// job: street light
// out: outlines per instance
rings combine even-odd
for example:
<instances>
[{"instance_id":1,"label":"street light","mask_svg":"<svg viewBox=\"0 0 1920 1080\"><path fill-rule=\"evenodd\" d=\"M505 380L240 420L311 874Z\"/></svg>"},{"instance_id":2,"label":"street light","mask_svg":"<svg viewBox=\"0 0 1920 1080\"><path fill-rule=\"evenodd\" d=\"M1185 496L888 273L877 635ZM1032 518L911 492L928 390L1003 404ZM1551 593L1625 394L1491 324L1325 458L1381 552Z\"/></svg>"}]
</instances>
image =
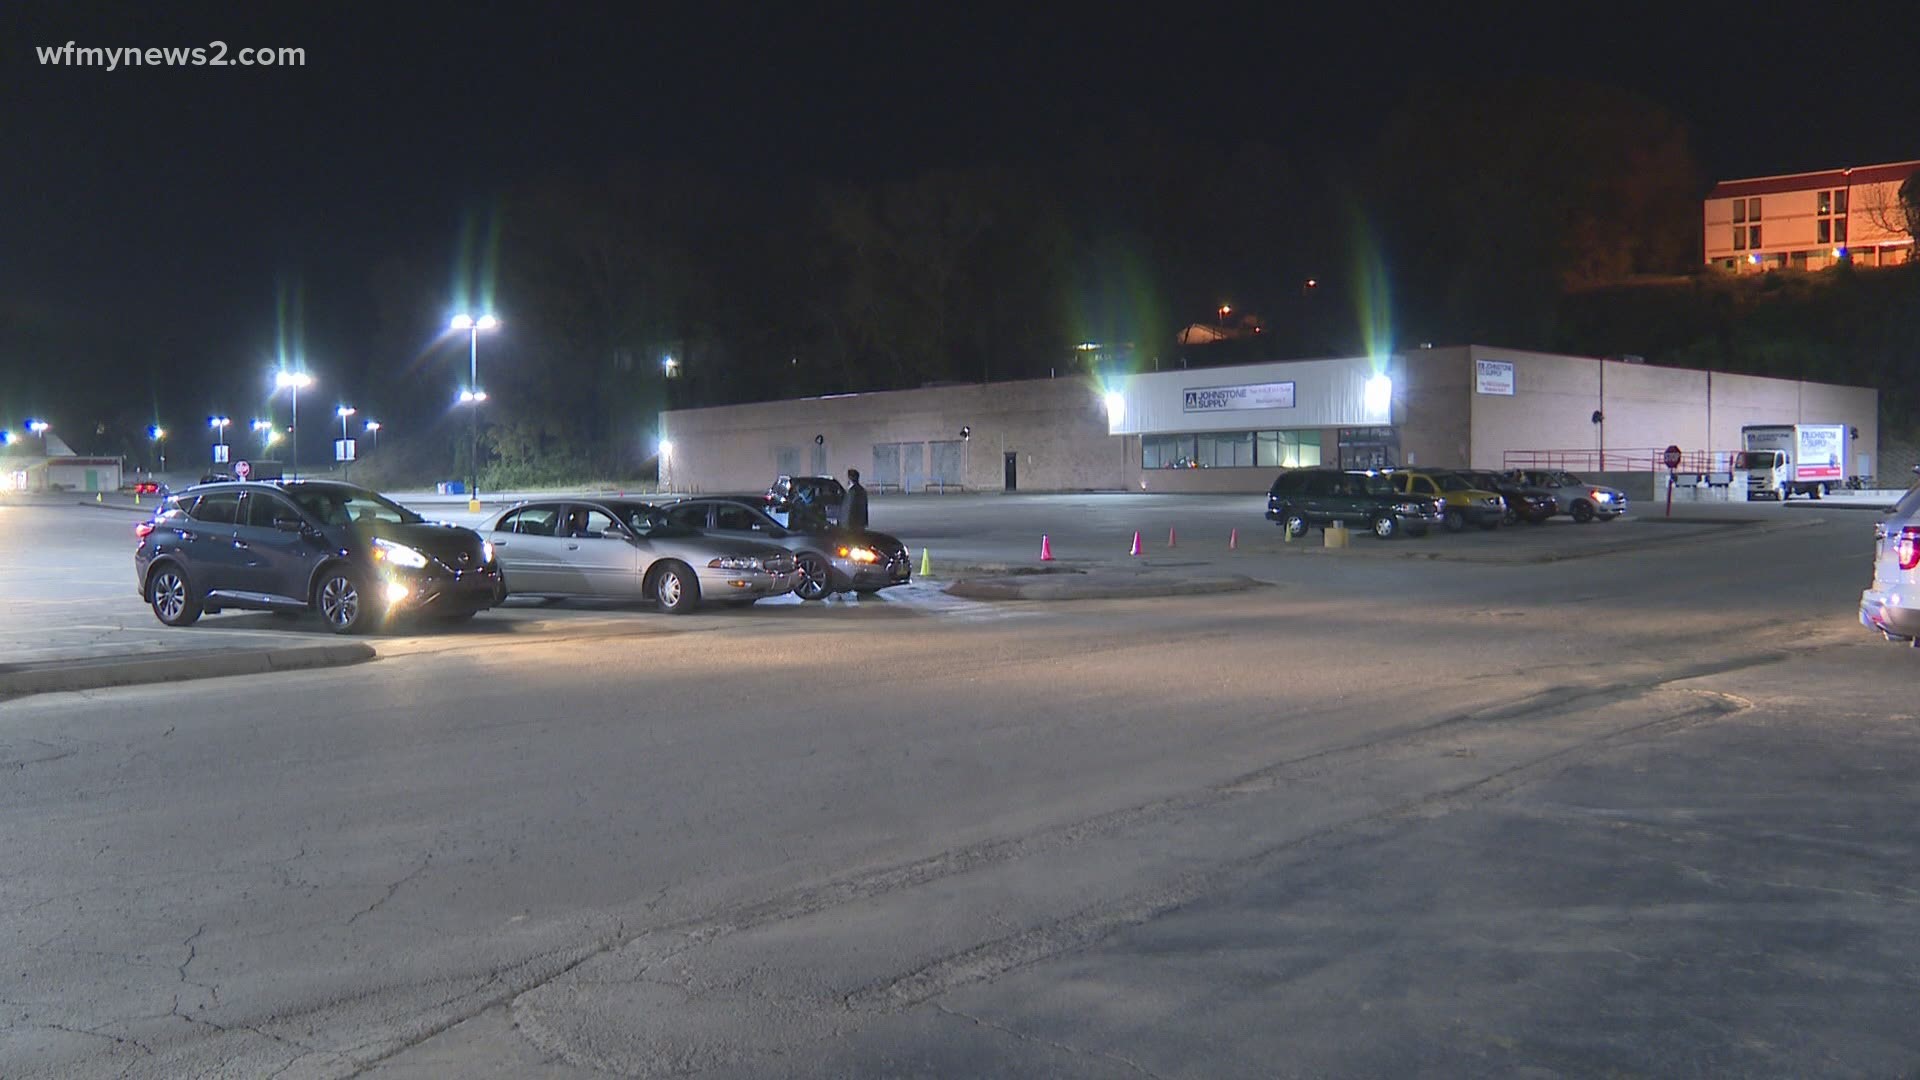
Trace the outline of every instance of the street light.
<instances>
[{"instance_id":1,"label":"street light","mask_svg":"<svg viewBox=\"0 0 1920 1080\"><path fill-rule=\"evenodd\" d=\"M373 444L377 446L377 435L382 426L377 420L369 419L364 422L364 430Z\"/></svg>"},{"instance_id":2,"label":"street light","mask_svg":"<svg viewBox=\"0 0 1920 1080\"><path fill-rule=\"evenodd\" d=\"M468 486L470 511L477 512L479 508L477 493L478 426L479 407L487 398L479 386L477 375L477 333L483 330L490 331L499 326L499 321L492 313L475 317L469 314L458 314L451 320L451 330L468 332L470 341L470 376L467 389L463 390L459 400L470 408L470 442Z\"/></svg>"},{"instance_id":3,"label":"street light","mask_svg":"<svg viewBox=\"0 0 1920 1080\"><path fill-rule=\"evenodd\" d=\"M341 405L336 408L336 414L341 423L342 437L342 445L336 449L336 458L341 464L343 475L350 473L350 464L348 459L344 456L345 444L350 438L347 422L348 418L356 414L357 410L353 407L345 405Z\"/></svg>"},{"instance_id":4,"label":"street light","mask_svg":"<svg viewBox=\"0 0 1920 1080\"><path fill-rule=\"evenodd\" d=\"M263 456L273 440L273 427L271 421L266 419L257 418L251 421L251 429L261 436L262 444L262 450Z\"/></svg>"},{"instance_id":5,"label":"street light","mask_svg":"<svg viewBox=\"0 0 1920 1080\"><path fill-rule=\"evenodd\" d=\"M673 378L678 376L681 368L681 363L669 354L662 358L662 366L665 377Z\"/></svg>"},{"instance_id":6,"label":"street light","mask_svg":"<svg viewBox=\"0 0 1920 1080\"><path fill-rule=\"evenodd\" d=\"M297 428L298 396L299 390L311 387L314 383L314 378L307 372L289 372L284 370L277 373L275 382L276 388L290 389L292 402L292 414L288 432L290 447L292 471L291 475L297 479L299 473L298 446Z\"/></svg>"},{"instance_id":7,"label":"street light","mask_svg":"<svg viewBox=\"0 0 1920 1080\"><path fill-rule=\"evenodd\" d=\"M167 435L166 430L157 424L149 428L150 439L154 443L158 457L158 472L164 472L166 467L165 461L164 442Z\"/></svg>"}]
</instances>

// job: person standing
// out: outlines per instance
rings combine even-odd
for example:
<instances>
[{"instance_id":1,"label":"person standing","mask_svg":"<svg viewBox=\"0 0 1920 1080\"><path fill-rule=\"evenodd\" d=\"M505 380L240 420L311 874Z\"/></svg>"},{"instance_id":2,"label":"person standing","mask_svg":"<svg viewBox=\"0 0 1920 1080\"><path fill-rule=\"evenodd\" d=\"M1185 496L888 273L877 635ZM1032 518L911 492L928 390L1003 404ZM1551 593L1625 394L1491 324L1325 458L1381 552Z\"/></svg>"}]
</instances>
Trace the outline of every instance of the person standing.
<instances>
[{"instance_id":1,"label":"person standing","mask_svg":"<svg viewBox=\"0 0 1920 1080\"><path fill-rule=\"evenodd\" d=\"M860 483L860 474L858 469L850 468L847 473L849 484L843 501L840 524L843 528L866 530L869 522L868 495L866 490Z\"/></svg>"}]
</instances>

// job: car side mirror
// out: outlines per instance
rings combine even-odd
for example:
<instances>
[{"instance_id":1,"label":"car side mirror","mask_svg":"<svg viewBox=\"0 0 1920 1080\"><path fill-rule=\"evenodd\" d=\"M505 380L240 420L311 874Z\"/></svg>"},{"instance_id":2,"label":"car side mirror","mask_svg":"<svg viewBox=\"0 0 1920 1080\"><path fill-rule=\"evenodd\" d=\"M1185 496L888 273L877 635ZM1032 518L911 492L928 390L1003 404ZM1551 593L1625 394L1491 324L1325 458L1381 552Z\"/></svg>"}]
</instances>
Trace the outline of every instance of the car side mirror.
<instances>
[{"instance_id":1,"label":"car side mirror","mask_svg":"<svg viewBox=\"0 0 1920 1080\"><path fill-rule=\"evenodd\" d=\"M277 530L290 533L301 533L306 531L306 526L304 522L298 519L286 518L275 518L273 524Z\"/></svg>"}]
</instances>

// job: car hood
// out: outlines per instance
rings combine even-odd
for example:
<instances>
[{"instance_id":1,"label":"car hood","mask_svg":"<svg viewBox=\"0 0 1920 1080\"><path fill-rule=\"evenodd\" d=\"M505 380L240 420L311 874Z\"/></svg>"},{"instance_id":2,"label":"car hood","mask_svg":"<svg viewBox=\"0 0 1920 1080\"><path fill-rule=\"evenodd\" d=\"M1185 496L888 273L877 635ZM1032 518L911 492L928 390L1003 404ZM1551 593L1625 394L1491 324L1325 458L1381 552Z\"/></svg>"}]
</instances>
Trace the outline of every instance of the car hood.
<instances>
[{"instance_id":1,"label":"car hood","mask_svg":"<svg viewBox=\"0 0 1920 1080\"><path fill-rule=\"evenodd\" d=\"M363 531L361 535L383 538L412 547L457 570L483 563L483 546L481 536L470 528L449 523L431 522L404 524L380 522Z\"/></svg>"}]
</instances>

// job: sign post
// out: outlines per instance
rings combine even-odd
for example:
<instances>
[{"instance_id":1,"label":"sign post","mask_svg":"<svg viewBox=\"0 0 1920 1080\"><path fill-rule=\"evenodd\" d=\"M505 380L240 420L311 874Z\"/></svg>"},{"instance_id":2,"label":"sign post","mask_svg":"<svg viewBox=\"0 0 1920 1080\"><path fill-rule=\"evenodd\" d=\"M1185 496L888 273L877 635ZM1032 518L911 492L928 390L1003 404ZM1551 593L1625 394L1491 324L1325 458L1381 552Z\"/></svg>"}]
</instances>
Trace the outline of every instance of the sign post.
<instances>
[{"instance_id":1,"label":"sign post","mask_svg":"<svg viewBox=\"0 0 1920 1080\"><path fill-rule=\"evenodd\" d=\"M1677 445L1668 445L1663 454L1663 461L1669 472L1669 483L1667 491L1666 508L1666 516L1671 518L1671 511L1673 492L1676 482L1676 471L1682 460L1682 452Z\"/></svg>"}]
</instances>

